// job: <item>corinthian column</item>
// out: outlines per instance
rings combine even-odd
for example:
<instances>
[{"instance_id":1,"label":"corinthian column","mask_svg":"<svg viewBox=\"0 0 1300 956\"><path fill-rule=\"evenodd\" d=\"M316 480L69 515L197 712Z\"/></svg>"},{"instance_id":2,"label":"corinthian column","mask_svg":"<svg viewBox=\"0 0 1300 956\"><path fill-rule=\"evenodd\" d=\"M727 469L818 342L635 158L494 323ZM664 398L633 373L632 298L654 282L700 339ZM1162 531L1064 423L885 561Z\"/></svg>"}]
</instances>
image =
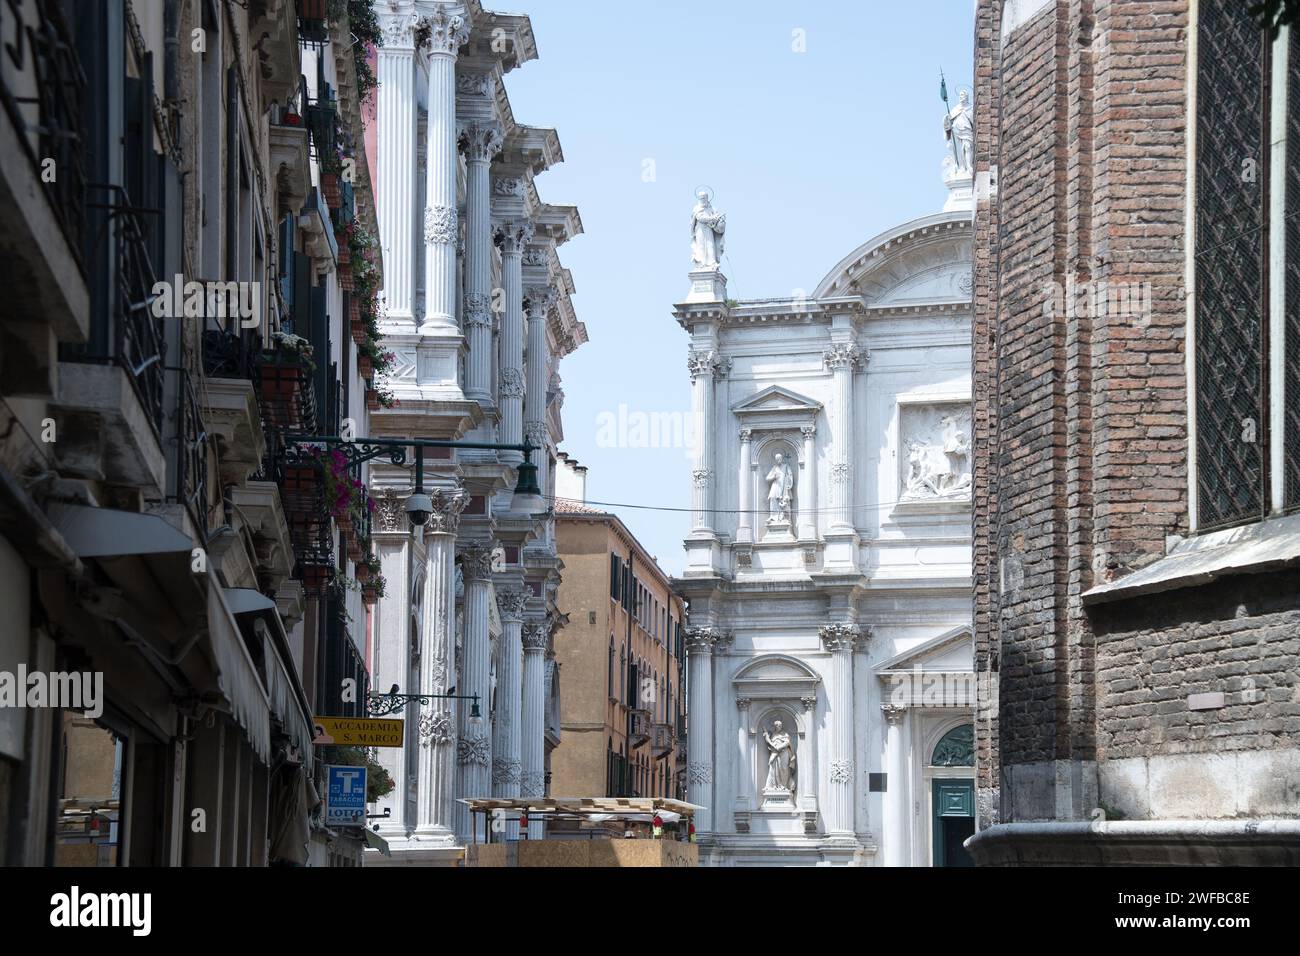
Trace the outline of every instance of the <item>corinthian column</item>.
<instances>
[{"instance_id":1,"label":"corinthian column","mask_svg":"<svg viewBox=\"0 0 1300 956\"><path fill-rule=\"evenodd\" d=\"M539 449L532 453L532 461L538 468L537 473L538 483L544 500L550 496L551 490L548 486L547 449L549 431L546 421L546 395L549 383L549 351L546 328L546 318L556 298L555 290L550 285L525 289L525 306L527 313L526 391L524 399L524 426L526 441Z\"/></svg>"},{"instance_id":2,"label":"corinthian column","mask_svg":"<svg viewBox=\"0 0 1300 956\"><path fill-rule=\"evenodd\" d=\"M379 14L385 42L377 51L379 88L377 108L378 162L377 214L384 268L384 288L387 322L414 330L413 309L415 250L414 246L415 222L411 199L416 195L416 137L417 133L415 53L411 17L408 13Z\"/></svg>"},{"instance_id":3,"label":"corinthian column","mask_svg":"<svg viewBox=\"0 0 1300 956\"><path fill-rule=\"evenodd\" d=\"M413 540L401 498L390 490L381 497L372 535L386 585L374 611L374 646L371 664L372 687L385 690L395 685L408 694L412 685L412 657L409 604L413 571ZM387 838L404 839L407 832L417 825L408 812L409 781L414 779L409 757L416 752L412 744L417 735L418 714L408 714L405 746L398 748L378 748L378 760L396 783L394 790L379 801L380 812L388 808L390 815L380 821L380 833Z\"/></svg>"},{"instance_id":4,"label":"corinthian column","mask_svg":"<svg viewBox=\"0 0 1300 956\"><path fill-rule=\"evenodd\" d=\"M854 839L854 788L856 779L854 749L853 651L861 632L856 624L836 623L822 626L820 633L823 644L832 656L828 695L831 719L830 764L828 802L828 835L833 839Z\"/></svg>"},{"instance_id":5,"label":"corinthian column","mask_svg":"<svg viewBox=\"0 0 1300 956\"><path fill-rule=\"evenodd\" d=\"M526 798L541 798L544 794L544 756L545 654L548 642L549 626L545 621L525 624L522 631L524 658L522 685L523 710L521 751L522 761L520 796ZM529 819L528 839L539 839L543 836L541 820Z\"/></svg>"},{"instance_id":6,"label":"corinthian column","mask_svg":"<svg viewBox=\"0 0 1300 956\"><path fill-rule=\"evenodd\" d=\"M693 506L694 517L692 534L712 536L714 531L713 511L714 507L714 463L713 434L715 383L729 372L732 362L713 351L692 349L688 356L688 368L692 383L692 397L695 426L696 453L693 471Z\"/></svg>"},{"instance_id":7,"label":"corinthian column","mask_svg":"<svg viewBox=\"0 0 1300 956\"><path fill-rule=\"evenodd\" d=\"M801 428L803 439L803 466L799 473L797 494L798 508L798 536L801 541L811 541L816 539L817 533L816 508L815 425L806 425Z\"/></svg>"},{"instance_id":8,"label":"corinthian column","mask_svg":"<svg viewBox=\"0 0 1300 956\"><path fill-rule=\"evenodd\" d=\"M503 316L501 325L499 398L502 444L522 444L524 436L524 400L525 392L524 359L524 342L525 338L522 277L522 253L533 235L533 225L527 222L506 222L499 227L496 234L502 257ZM503 461L514 463L522 462L522 453L514 451L501 452Z\"/></svg>"},{"instance_id":9,"label":"corinthian column","mask_svg":"<svg viewBox=\"0 0 1300 956\"><path fill-rule=\"evenodd\" d=\"M859 361L859 351L853 343L839 342L824 352L824 364L833 373L832 429L832 460L830 477L832 529L840 532L854 530L851 504L852 474L853 412L853 375Z\"/></svg>"},{"instance_id":10,"label":"corinthian column","mask_svg":"<svg viewBox=\"0 0 1300 956\"><path fill-rule=\"evenodd\" d=\"M752 431L746 427L739 432L740 446L739 489L739 512L736 539L738 543L749 543L753 541L752 493L753 489L752 462ZM800 504L804 500L801 495Z\"/></svg>"},{"instance_id":11,"label":"corinthian column","mask_svg":"<svg viewBox=\"0 0 1300 956\"><path fill-rule=\"evenodd\" d=\"M455 105L455 66L457 51L468 37L468 26L462 17L438 7L421 22L427 31L428 77L426 148L426 205L424 213L425 275L425 316L419 331L422 337L417 383L440 398L458 400L463 398L458 382L458 355L460 337L456 322L456 250L458 230L456 183L458 165Z\"/></svg>"},{"instance_id":12,"label":"corinthian column","mask_svg":"<svg viewBox=\"0 0 1300 956\"><path fill-rule=\"evenodd\" d=\"M727 642L731 637L713 626L691 626L686 629L685 636L687 652L690 703L688 743L688 801L705 807L695 817L698 833L709 834L715 830L715 760L713 726L714 691L712 679L712 658L714 648Z\"/></svg>"},{"instance_id":13,"label":"corinthian column","mask_svg":"<svg viewBox=\"0 0 1300 956\"><path fill-rule=\"evenodd\" d=\"M887 763L886 789L884 803L884 861L886 866L905 866L909 864L907 840L908 800L909 783L907 769L907 756L903 724L907 711L905 706L886 704L881 708L887 723L886 749Z\"/></svg>"},{"instance_id":14,"label":"corinthian column","mask_svg":"<svg viewBox=\"0 0 1300 956\"><path fill-rule=\"evenodd\" d=\"M502 142L501 127L495 123L472 123L463 128L461 140L467 163L467 215L465 269L464 319L469 351L466 374L466 396L483 404L493 404L495 397L491 386L492 360L491 255L492 238L491 229L489 164L500 150Z\"/></svg>"},{"instance_id":15,"label":"corinthian column","mask_svg":"<svg viewBox=\"0 0 1300 956\"><path fill-rule=\"evenodd\" d=\"M522 630L522 615L530 593L518 587L497 591L497 600L502 626L498 663L496 703L493 726L492 796L508 798L520 796L521 778ZM511 839L518 836L517 821L511 820L506 823L506 838Z\"/></svg>"},{"instance_id":16,"label":"corinthian column","mask_svg":"<svg viewBox=\"0 0 1300 956\"><path fill-rule=\"evenodd\" d=\"M424 529L426 560L419 649L419 694L446 694L454 655L454 629L455 599L454 576L456 531L467 498L460 489L434 489L429 492L433 507ZM454 819L455 755L455 719L445 701L437 700L421 708L418 722L420 741L418 762L416 839L450 846L455 845Z\"/></svg>"},{"instance_id":17,"label":"corinthian column","mask_svg":"<svg viewBox=\"0 0 1300 956\"><path fill-rule=\"evenodd\" d=\"M472 706L471 701L461 701L462 722L457 744L461 799L491 797L491 738L486 728L486 713L489 706L490 654L489 618L490 613L492 550L491 545L476 542L465 547L460 558L464 583L464 674L458 694L478 697L480 717L476 720L468 717ZM465 804L457 801L458 833L465 842L473 840L474 816ZM487 835L479 833L479 841Z\"/></svg>"}]
</instances>

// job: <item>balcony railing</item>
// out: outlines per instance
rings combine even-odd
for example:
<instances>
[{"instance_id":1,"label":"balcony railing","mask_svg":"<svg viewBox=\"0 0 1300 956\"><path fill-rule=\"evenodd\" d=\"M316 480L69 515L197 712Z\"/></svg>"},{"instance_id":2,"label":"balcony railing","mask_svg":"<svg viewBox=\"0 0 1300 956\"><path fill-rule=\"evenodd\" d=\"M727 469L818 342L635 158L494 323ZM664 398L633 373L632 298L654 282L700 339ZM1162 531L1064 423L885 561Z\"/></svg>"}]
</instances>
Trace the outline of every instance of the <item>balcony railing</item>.
<instances>
[{"instance_id":1,"label":"balcony railing","mask_svg":"<svg viewBox=\"0 0 1300 956\"><path fill-rule=\"evenodd\" d=\"M674 736L671 724L665 723L654 723L652 730L652 752L655 758L659 758L672 753L674 746Z\"/></svg>"},{"instance_id":2,"label":"balcony railing","mask_svg":"<svg viewBox=\"0 0 1300 956\"><path fill-rule=\"evenodd\" d=\"M150 257L147 218L158 214L158 210L134 207L124 188L113 184L91 184L88 188L112 196L113 202L90 204L109 212L96 244L115 240L116 250L110 307L107 316L107 329L98 335L92 334L92 343L67 350L73 361L115 364L125 371L155 433L161 437L163 416L165 357L164 318L154 314L156 272Z\"/></svg>"},{"instance_id":3,"label":"balcony railing","mask_svg":"<svg viewBox=\"0 0 1300 956\"><path fill-rule=\"evenodd\" d=\"M181 427L177 450L177 499L186 508L199 531L206 536L209 525L210 512L208 500L208 451L209 437L203 419L193 378L187 370L181 369L178 373L180 377L180 415Z\"/></svg>"},{"instance_id":4,"label":"balcony railing","mask_svg":"<svg viewBox=\"0 0 1300 956\"><path fill-rule=\"evenodd\" d=\"M81 114L82 94L86 80L59 0L33 0L27 4L0 3L0 36L4 36L6 61L0 69L0 101L19 134L18 141L42 186L79 267L85 271L82 249L85 180L82 163ZM43 163L52 159L57 176L48 182ZM31 62L31 72L27 74L24 63Z\"/></svg>"},{"instance_id":5,"label":"balcony railing","mask_svg":"<svg viewBox=\"0 0 1300 956\"><path fill-rule=\"evenodd\" d=\"M647 709L631 709L628 713L628 725L629 747L636 748L642 746L650 741L653 735L652 712Z\"/></svg>"},{"instance_id":6,"label":"balcony railing","mask_svg":"<svg viewBox=\"0 0 1300 956\"><path fill-rule=\"evenodd\" d=\"M250 336L218 330L208 330L202 334L202 362L204 375L213 378L225 378L257 381L257 361L261 349Z\"/></svg>"}]
</instances>

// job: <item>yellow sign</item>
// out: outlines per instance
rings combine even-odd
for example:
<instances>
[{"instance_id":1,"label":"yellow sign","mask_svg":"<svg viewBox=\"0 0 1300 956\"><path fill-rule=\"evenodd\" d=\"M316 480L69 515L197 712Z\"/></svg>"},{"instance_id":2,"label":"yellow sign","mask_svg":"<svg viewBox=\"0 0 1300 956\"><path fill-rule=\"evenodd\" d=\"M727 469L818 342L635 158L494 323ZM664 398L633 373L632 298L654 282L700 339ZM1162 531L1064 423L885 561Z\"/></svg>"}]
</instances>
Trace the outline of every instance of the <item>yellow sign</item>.
<instances>
[{"instance_id":1,"label":"yellow sign","mask_svg":"<svg viewBox=\"0 0 1300 956\"><path fill-rule=\"evenodd\" d=\"M326 717L317 716L313 722L313 745L332 745L378 747L401 747L403 743L404 719L392 719Z\"/></svg>"}]
</instances>

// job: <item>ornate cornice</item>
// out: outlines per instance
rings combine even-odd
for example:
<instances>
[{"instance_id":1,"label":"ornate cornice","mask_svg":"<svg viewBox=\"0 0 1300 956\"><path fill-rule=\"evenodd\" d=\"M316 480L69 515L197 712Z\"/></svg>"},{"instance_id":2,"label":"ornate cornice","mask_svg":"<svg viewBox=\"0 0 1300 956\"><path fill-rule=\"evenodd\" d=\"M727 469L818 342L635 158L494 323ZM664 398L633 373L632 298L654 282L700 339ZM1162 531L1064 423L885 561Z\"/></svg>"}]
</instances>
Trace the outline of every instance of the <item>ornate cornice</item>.
<instances>
[{"instance_id":1,"label":"ornate cornice","mask_svg":"<svg viewBox=\"0 0 1300 956\"><path fill-rule=\"evenodd\" d=\"M460 126L459 147L464 153L468 162L488 163L500 153L503 142L502 128L499 123L475 121Z\"/></svg>"}]
</instances>

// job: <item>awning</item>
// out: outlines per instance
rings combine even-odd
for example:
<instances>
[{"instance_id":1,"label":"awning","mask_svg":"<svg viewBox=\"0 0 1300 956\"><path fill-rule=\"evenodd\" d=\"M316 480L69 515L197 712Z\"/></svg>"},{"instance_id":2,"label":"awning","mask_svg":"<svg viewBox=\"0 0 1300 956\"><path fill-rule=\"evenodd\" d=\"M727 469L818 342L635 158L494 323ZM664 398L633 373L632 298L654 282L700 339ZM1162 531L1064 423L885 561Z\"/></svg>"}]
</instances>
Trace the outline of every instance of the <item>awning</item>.
<instances>
[{"instance_id":1,"label":"awning","mask_svg":"<svg viewBox=\"0 0 1300 956\"><path fill-rule=\"evenodd\" d=\"M363 828L366 845L378 851L387 857L392 857L391 851L386 841L369 827Z\"/></svg>"},{"instance_id":2,"label":"awning","mask_svg":"<svg viewBox=\"0 0 1300 956\"><path fill-rule=\"evenodd\" d=\"M247 615L264 622L268 630L268 646L264 655L266 663L266 691L271 710L278 718L296 747L309 772L313 765L312 722L310 710L290 653L288 641L276 604L272 599L258 591L246 588L233 588L224 590L224 600L237 620Z\"/></svg>"},{"instance_id":3,"label":"awning","mask_svg":"<svg viewBox=\"0 0 1300 956\"><path fill-rule=\"evenodd\" d=\"M223 589L215 586L209 589L208 616L208 629L211 647L218 669L218 684L223 695L230 703L233 717L245 731L252 747L264 763L270 763L271 757L269 697L244 644L236 621L224 598Z\"/></svg>"}]
</instances>

